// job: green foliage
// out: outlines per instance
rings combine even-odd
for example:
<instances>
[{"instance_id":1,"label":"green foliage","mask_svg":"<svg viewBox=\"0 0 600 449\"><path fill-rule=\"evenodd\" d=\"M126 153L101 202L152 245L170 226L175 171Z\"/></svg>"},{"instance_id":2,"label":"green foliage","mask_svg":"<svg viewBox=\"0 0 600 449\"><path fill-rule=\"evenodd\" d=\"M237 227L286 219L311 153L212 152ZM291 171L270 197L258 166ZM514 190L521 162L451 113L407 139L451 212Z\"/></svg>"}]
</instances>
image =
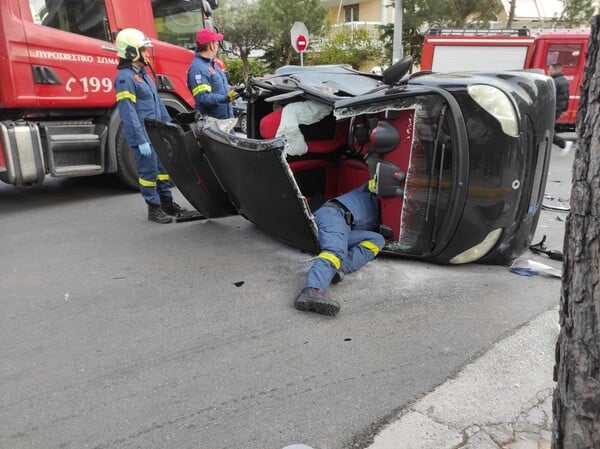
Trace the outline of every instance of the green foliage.
<instances>
[{"instance_id":1,"label":"green foliage","mask_svg":"<svg viewBox=\"0 0 600 449\"><path fill-rule=\"evenodd\" d=\"M239 56L247 55L253 50L262 48L269 38L269 32L260 24L262 20L258 10L258 5L254 4L248 4L244 2L229 2L214 11L215 22L220 32L224 34L225 40L231 43L233 53Z\"/></svg>"},{"instance_id":2,"label":"green foliage","mask_svg":"<svg viewBox=\"0 0 600 449\"><path fill-rule=\"evenodd\" d=\"M562 14L553 21L557 24L557 26L570 28L572 27L585 26L589 26L591 19L595 13L595 0L562 0L564 7Z\"/></svg>"},{"instance_id":3,"label":"green foliage","mask_svg":"<svg viewBox=\"0 0 600 449\"><path fill-rule=\"evenodd\" d=\"M424 38L419 29L420 28L408 27L408 24L403 24L402 41L403 56L412 56L414 64L420 64L422 51L422 47ZM384 61L391 62L393 50L394 24L387 24L379 27L380 29L380 37L384 55Z\"/></svg>"},{"instance_id":4,"label":"green foliage","mask_svg":"<svg viewBox=\"0 0 600 449\"><path fill-rule=\"evenodd\" d=\"M357 29L343 28L327 40L322 46L319 52L312 52L307 54L307 63L311 65L324 64L348 64L357 69L367 69L371 66L381 64L382 47L378 40L371 36L366 29Z\"/></svg>"},{"instance_id":5,"label":"green foliage","mask_svg":"<svg viewBox=\"0 0 600 449\"><path fill-rule=\"evenodd\" d=\"M413 0L407 3L414 2L414 12L419 22L423 23L428 23L430 27L453 28L479 28L488 26L489 21L496 20L496 14L501 10L502 6L500 2L496 0Z\"/></svg>"},{"instance_id":6,"label":"green foliage","mask_svg":"<svg viewBox=\"0 0 600 449\"><path fill-rule=\"evenodd\" d=\"M243 60L239 59L225 59L224 61L226 65L228 77L231 85L235 85L244 83L248 80L244 76ZM265 75L268 71L268 67L258 59L253 58L249 59L248 76L251 77L257 77Z\"/></svg>"},{"instance_id":7,"label":"green foliage","mask_svg":"<svg viewBox=\"0 0 600 449\"><path fill-rule=\"evenodd\" d=\"M299 21L304 23L307 27L311 37L322 35L326 11L319 0L258 0L258 6L261 23L257 26L262 26L269 31L269 42L265 48L266 52L264 58L273 70L283 65L290 64L295 53L291 44L290 30L294 22Z\"/></svg>"},{"instance_id":8,"label":"green foliage","mask_svg":"<svg viewBox=\"0 0 600 449\"><path fill-rule=\"evenodd\" d=\"M261 50L269 40L270 33L264 24L263 18L260 14L258 5L254 4L249 4L239 0L232 0L219 7L214 13L215 21L220 32L224 33L224 39L231 44L231 52L240 58L241 64L241 75L235 77L240 79L244 82L253 71L260 71L256 64L251 62L250 57L250 53L254 50Z\"/></svg>"}]
</instances>

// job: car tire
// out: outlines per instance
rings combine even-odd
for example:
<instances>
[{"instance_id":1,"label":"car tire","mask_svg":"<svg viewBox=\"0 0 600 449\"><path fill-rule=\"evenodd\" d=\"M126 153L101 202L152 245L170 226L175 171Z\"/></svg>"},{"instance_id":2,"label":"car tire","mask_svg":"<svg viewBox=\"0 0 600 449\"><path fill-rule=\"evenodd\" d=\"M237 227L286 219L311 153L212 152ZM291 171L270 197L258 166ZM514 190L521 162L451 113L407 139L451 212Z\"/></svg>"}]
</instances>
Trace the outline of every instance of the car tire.
<instances>
[{"instance_id":1,"label":"car tire","mask_svg":"<svg viewBox=\"0 0 600 449\"><path fill-rule=\"evenodd\" d=\"M247 114L242 114L238 119L238 126L240 130L243 134L247 135Z\"/></svg>"}]
</instances>

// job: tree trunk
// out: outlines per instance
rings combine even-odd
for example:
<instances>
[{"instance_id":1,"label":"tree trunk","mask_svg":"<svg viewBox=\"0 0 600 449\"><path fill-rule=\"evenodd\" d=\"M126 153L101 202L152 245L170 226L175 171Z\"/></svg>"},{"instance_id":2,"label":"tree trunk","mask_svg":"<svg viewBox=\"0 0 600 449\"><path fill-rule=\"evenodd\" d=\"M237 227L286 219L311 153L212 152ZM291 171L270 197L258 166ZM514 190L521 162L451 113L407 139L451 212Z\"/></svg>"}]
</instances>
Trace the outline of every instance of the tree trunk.
<instances>
[{"instance_id":1,"label":"tree trunk","mask_svg":"<svg viewBox=\"0 0 600 449\"><path fill-rule=\"evenodd\" d=\"M510 0L510 5L507 23L507 28L511 30L512 26L514 20L515 14L516 0Z\"/></svg>"},{"instance_id":2,"label":"tree trunk","mask_svg":"<svg viewBox=\"0 0 600 449\"><path fill-rule=\"evenodd\" d=\"M244 83L247 87L248 83L249 71L249 51L242 51L240 57L242 61L242 75Z\"/></svg>"},{"instance_id":3,"label":"tree trunk","mask_svg":"<svg viewBox=\"0 0 600 449\"><path fill-rule=\"evenodd\" d=\"M600 449L600 213L600 61L598 57L600 42L600 16L595 16L592 21L592 28L577 123L577 139L570 204L571 210L566 223L560 311L560 321L561 329L556 348L556 364L554 370L554 378L557 382L553 400L554 427L552 449Z\"/></svg>"}]
</instances>

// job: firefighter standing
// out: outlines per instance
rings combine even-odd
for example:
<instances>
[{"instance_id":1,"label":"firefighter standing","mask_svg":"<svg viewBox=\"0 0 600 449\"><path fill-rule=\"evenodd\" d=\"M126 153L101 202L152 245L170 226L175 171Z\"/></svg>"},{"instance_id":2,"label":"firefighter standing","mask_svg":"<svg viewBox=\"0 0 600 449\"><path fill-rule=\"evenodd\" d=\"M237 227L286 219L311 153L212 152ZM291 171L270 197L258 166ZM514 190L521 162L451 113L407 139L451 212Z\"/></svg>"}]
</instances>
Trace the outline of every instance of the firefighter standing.
<instances>
[{"instance_id":1,"label":"firefighter standing","mask_svg":"<svg viewBox=\"0 0 600 449\"><path fill-rule=\"evenodd\" d=\"M380 225L378 197L369 191L367 184L358 188L327 202L315 212L315 219L318 229L318 238L321 250L309 272L303 288L294 303L295 308L302 311L311 311L326 315L336 315L340 308L339 302L325 297L330 283L336 283L342 280L342 273L349 273L358 269L376 257L385 242L382 235L374 231Z\"/></svg>"},{"instance_id":2,"label":"firefighter standing","mask_svg":"<svg viewBox=\"0 0 600 449\"><path fill-rule=\"evenodd\" d=\"M230 88L226 75L221 68L215 58L219 47L219 41L223 40L223 34L216 33L206 27L198 32L196 38L196 54L188 70L187 77L187 83L195 102L195 109L202 114L218 119L228 119L234 116L231 101L238 97L237 93Z\"/></svg>"},{"instance_id":3,"label":"firefighter standing","mask_svg":"<svg viewBox=\"0 0 600 449\"><path fill-rule=\"evenodd\" d=\"M145 70L148 60L147 50L152 46L151 41L139 30L131 28L120 30L116 38L116 45L119 58L118 72L114 82L118 109L122 121L125 140L134 153L139 179L140 191L148 206L148 220L159 223L170 223L173 215L185 211L173 199L170 189L169 177L151 145L144 123L144 117L172 121L160 97L153 81Z\"/></svg>"}]
</instances>

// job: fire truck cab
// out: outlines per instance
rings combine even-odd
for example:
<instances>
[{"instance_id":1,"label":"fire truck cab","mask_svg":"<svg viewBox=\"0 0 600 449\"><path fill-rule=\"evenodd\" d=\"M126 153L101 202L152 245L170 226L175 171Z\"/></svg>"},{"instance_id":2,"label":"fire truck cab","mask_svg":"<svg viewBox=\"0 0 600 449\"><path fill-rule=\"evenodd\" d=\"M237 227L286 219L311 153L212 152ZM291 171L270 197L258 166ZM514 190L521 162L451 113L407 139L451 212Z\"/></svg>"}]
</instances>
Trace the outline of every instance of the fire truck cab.
<instances>
[{"instance_id":1,"label":"fire truck cab","mask_svg":"<svg viewBox=\"0 0 600 449\"><path fill-rule=\"evenodd\" d=\"M171 0L0 0L0 63L3 69L0 73L0 180L19 187L41 183L47 175L58 177L85 176L115 172L121 180L132 187L137 187L137 171L133 157L123 138L120 119L115 106L115 94L113 85L118 59L113 43L118 30L130 27L137 28L150 37L154 44L151 65L159 92L171 114L191 110L193 103L186 81L186 71L193 57L194 37L199 28L210 26L212 8L216 6L216 0Z\"/></svg>"},{"instance_id":2,"label":"fire truck cab","mask_svg":"<svg viewBox=\"0 0 600 449\"><path fill-rule=\"evenodd\" d=\"M556 122L562 127L574 128L585 64L586 52L590 35L589 29L573 30L546 29L535 31L524 28L506 30L486 29L469 29L457 30L435 29L428 30L425 35L422 54L421 69L435 71L489 71L525 69L546 73L548 66L554 63L563 64L563 72L570 84L570 96L568 108Z\"/></svg>"}]
</instances>

